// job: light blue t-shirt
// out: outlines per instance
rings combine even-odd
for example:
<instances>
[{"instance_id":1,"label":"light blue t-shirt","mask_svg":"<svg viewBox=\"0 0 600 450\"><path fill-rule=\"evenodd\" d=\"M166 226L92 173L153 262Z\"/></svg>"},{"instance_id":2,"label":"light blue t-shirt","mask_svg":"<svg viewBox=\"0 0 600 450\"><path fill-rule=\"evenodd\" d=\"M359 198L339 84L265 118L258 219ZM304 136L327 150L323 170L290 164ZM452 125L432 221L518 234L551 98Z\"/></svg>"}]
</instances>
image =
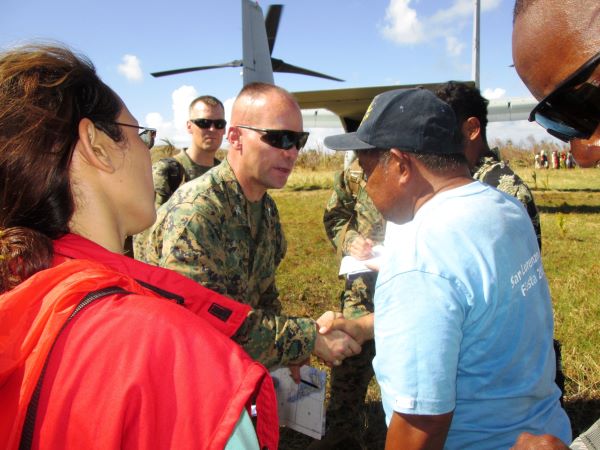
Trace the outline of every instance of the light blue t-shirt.
<instances>
[{"instance_id":1,"label":"light blue t-shirt","mask_svg":"<svg viewBox=\"0 0 600 450\"><path fill-rule=\"evenodd\" d=\"M381 392L388 425L394 411L409 414L438 415L454 411L445 449L489 449L509 448L523 431L552 434L567 442L572 441L569 420L559 403L560 392L555 383L555 356L552 344L553 320L550 294L532 224L521 204L513 198L479 182L472 183L438 194L420 208L412 221L403 225L388 224L385 244L387 255L381 266L375 294L375 328L376 356L373 364Z\"/></svg>"},{"instance_id":2,"label":"light blue t-shirt","mask_svg":"<svg viewBox=\"0 0 600 450\"><path fill-rule=\"evenodd\" d=\"M259 450L259 445L255 430L249 415L245 409L243 409L241 414L232 434L226 445L224 450Z\"/></svg>"}]
</instances>

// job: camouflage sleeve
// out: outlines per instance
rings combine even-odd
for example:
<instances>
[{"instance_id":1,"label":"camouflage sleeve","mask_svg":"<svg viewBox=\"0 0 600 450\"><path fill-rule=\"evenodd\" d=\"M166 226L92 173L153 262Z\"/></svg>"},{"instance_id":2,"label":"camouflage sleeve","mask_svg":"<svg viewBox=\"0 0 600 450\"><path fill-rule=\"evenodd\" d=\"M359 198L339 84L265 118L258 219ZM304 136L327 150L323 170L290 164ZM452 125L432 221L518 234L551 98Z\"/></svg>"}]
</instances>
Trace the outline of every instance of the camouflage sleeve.
<instances>
[{"instance_id":1,"label":"camouflage sleeve","mask_svg":"<svg viewBox=\"0 0 600 450\"><path fill-rule=\"evenodd\" d=\"M243 285L243 281L234 274L240 270L240 263L236 249L242 240L232 239L222 236L222 227L220 221L224 219L208 210L201 213L190 204L181 204L167 213L161 227L162 239L151 238L155 242L159 241L162 247L159 265L171 269L200 283L206 287L240 301L247 288ZM237 342L246 350L251 357L269 368L300 362L308 358L313 351L316 335L316 324L312 319L287 316L280 313L281 307L273 273L273 280L261 291L260 300L261 308L255 307L233 338ZM282 257L285 251L284 239L279 244L282 248L276 253Z\"/></svg>"},{"instance_id":2,"label":"camouflage sleeve","mask_svg":"<svg viewBox=\"0 0 600 450\"><path fill-rule=\"evenodd\" d=\"M326 233L329 239L336 250L342 245L344 251L349 244L358 234L356 231L351 229L349 222L353 219L356 200L347 184L346 175L346 171L337 173L334 179L333 192L324 211L323 221Z\"/></svg>"},{"instance_id":3,"label":"camouflage sleeve","mask_svg":"<svg viewBox=\"0 0 600 450\"><path fill-rule=\"evenodd\" d=\"M156 162L152 167L152 171L155 194L155 208L157 209L168 200L179 185L183 177L183 168L174 158L165 158Z\"/></svg>"},{"instance_id":4,"label":"camouflage sleeve","mask_svg":"<svg viewBox=\"0 0 600 450\"><path fill-rule=\"evenodd\" d=\"M316 337L316 323L313 319L281 315L265 309L253 309L249 314L247 319L232 339L239 343L253 359L257 360L271 370L278 366L285 366L299 363L309 358L313 351Z\"/></svg>"}]
</instances>

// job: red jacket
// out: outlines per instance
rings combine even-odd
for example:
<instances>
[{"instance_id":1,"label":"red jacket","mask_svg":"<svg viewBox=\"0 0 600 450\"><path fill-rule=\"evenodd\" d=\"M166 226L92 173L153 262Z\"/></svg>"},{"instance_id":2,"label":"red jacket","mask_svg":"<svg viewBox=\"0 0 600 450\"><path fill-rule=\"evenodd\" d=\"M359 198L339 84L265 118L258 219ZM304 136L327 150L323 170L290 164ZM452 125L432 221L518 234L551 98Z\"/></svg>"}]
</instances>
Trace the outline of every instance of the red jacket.
<instances>
[{"instance_id":1,"label":"red jacket","mask_svg":"<svg viewBox=\"0 0 600 450\"><path fill-rule=\"evenodd\" d=\"M14 289L0 296L0 439L9 450L18 448L26 410L46 359L47 363L39 400L32 448L55 449L220 449L225 446L243 409L255 401L258 413L257 430L261 447L277 448L278 424L275 396L270 376L264 367L250 359L238 345L223 336L222 331L231 336L246 316L247 307L217 294L173 272L144 264L110 252L78 236L69 235L55 242L55 266L37 273ZM130 294L113 294L92 303L67 322L68 318L87 293L110 286L122 287ZM162 296L139 283L159 286L164 291ZM184 307L163 297L183 298Z\"/></svg>"}]
</instances>

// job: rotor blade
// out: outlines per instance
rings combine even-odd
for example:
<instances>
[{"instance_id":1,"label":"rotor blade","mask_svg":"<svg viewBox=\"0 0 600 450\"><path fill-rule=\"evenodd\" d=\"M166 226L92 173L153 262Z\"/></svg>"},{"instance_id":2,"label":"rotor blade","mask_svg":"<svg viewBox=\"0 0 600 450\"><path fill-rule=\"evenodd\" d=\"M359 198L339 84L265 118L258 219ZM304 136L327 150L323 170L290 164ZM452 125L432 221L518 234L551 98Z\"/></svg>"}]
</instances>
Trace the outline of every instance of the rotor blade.
<instances>
[{"instance_id":1,"label":"rotor blade","mask_svg":"<svg viewBox=\"0 0 600 450\"><path fill-rule=\"evenodd\" d=\"M243 65L241 60L235 60L230 62L216 65L204 66L193 67L178 69L156 72L150 73L154 77L159 77L178 74L196 71L227 67L240 67Z\"/></svg>"},{"instance_id":2,"label":"rotor blade","mask_svg":"<svg viewBox=\"0 0 600 450\"><path fill-rule=\"evenodd\" d=\"M272 54L275 42L279 24L280 19L283 7L283 5L279 4L275 4L270 6L265 20L265 25L268 41L270 54Z\"/></svg>"},{"instance_id":3,"label":"rotor blade","mask_svg":"<svg viewBox=\"0 0 600 450\"><path fill-rule=\"evenodd\" d=\"M336 81L344 81L344 80L324 74L314 71L296 66L287 63L279 59L271 58L273 72L294 73L323 78Z\"/></svg>"}]
</instances>

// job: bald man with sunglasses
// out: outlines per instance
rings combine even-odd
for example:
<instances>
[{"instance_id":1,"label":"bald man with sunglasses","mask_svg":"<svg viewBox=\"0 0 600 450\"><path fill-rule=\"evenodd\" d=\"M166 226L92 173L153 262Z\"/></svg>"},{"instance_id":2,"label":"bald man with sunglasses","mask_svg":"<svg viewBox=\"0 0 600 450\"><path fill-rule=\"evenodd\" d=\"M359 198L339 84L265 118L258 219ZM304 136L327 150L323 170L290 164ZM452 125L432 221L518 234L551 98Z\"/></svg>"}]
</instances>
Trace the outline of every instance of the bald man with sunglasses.
<instances>
[{"instance_id":1,"label":"bald man with sunglasses","mask_svg":"<svg viewBox=\"0 0 600 450\"><path fill-rule=\"evenodd\" d=\"M253 83L242 89L234 104L227 137L230 144L226 160L202 177L185 184L159 209L156 224L151 228L144 250L146 262L174 270L218 292L249 305L253 308L234 338L253 358L268 367L289 366L295 369L314 354L329 363L336 364L360 351L360 346L342 331L320 336L317 332L317 322L311 318L293 317L283 314L275 279L276 270L286 253L286 242L275 203L266 190L283 188L309 135L303 129L301 112L296 102L288 92L273 85ZM298 379L298 371L292 372Z\"/></svg>"},{"instance_id":2,"label":"bald man with sunglasses","mask_svg":"<svg viewBox=\"0 0 600 450\"><path fill-rule=\"evenodd\" d=\"M552 135L566 142L571 140L574 159L590 161L590 165L600 160L600 2L596 0L516 0L514 8L512 44L514 65L520 77L531 92L540 102L532 111L529 120L538 122ZM516 450L544 449L553 450L569 449L565 443L550 434L538 436L524 432L512 448ZM570 449L595 449L600 447L600 420L598 420L571 444Z\"/></svg>"},{"instance_id":3,"label":"bald man with sunglasses","mask_svg":"<svg viewBox=\"0 0 600 450\"><path fill-rule=\"evenodd\" d=\"M155 205L157 209L168 200L175 190L182 184L192 180L202 175L221 162L214 156L222 144L226 125L224 107L221 101L209 94L195 98L189 105L189 119L186 124L187 130L192 138L191 146L170 158L164 158L156 162L152 167L155 190Z\"/></svg>"},{"instance_id":4,"label":"bald man with sunglasses","mask_svg":"<svg viewBox=\"0 0 600 450\"><path fill-rule=\"evenodd\" d=\"M571 140L576 144L572 146L574 158L592 165L600 160L600 2L596 0L517 0L514 7L513 58L515 67L520 77L531 92L540 102L533 110L529 120L538 122L552 135L566 142Z\"/></svg>"}]
</instances>

